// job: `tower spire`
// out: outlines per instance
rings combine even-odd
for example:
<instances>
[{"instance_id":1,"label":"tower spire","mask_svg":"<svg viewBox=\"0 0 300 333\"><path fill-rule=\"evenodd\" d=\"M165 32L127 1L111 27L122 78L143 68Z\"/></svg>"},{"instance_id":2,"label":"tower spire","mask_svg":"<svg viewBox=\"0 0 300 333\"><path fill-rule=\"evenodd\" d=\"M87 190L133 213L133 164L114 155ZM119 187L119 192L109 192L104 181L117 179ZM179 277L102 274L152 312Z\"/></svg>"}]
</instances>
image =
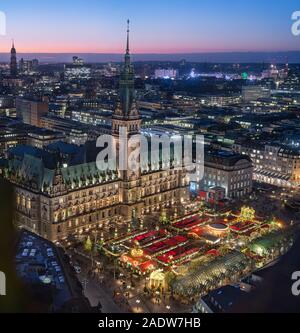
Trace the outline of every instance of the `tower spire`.
<instances>
[{"instance_id":1,"label":"tower spire","mask_svg":"<svg viewBox=\"0 0 300 333\"><path fill-rule=\"evenodd\" d=\"M120 74L119 89L119 93L118 104L114 113L114 116L118 118L121 117L128 119L128 117L134 118L134 122L135 121L139 120L139 114L136 106L135 95L135 91L134 87L135 81L134 68L131 62L130 47L130 28L129 26L130 22L131 21L127 20L127 35L126 52L124 58L124 63L121 68Z\"/></svg>"},{"instance_id":2,"label":"tower spire","mask_svg":"<svg viewBox=\"0 0 300 333\"><path fill-rule=\"evenodd\" d=\"M17 75L17 57L16 50L14 44L14 39L12 39L12 46L11 50L10 67L10 72L12 77L16 77Z\"/></svg>"},{"instance_id":3,"label":"tower spire","mask_svg":"<svg viewBox=\"0 0 300 333\"><path fill-rule=\"evenodd\" d=\"M128 55L130 54L129 43L130 25L129 27L130 23L130 21L128 18L127 23L127 41L126 54Z\"/></svg>"}]
</instances>

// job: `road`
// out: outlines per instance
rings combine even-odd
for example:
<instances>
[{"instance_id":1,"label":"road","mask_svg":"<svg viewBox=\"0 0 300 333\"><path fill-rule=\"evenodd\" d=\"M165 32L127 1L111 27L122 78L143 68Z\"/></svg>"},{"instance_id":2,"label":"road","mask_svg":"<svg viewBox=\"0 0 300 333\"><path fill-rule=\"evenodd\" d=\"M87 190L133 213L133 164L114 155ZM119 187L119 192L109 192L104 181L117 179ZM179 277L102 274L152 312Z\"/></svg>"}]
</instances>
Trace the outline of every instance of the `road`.
<instances>
[{"instance_id":1,"label":"road","mask_svg":"<svg viewBox=\"0 0 300 333\"><path fill-rule=\"evenodd\" d=\"M120 313L122 312L114 302L112 296L110 295L111 294L106 292L105 287L101 286L101 284L92 279L88 279L86 278L86 274L81 273L79 276L79 280L83 283L85 296L88 298L92 306L97 306L99 302L99 300L102 306L102 312L105 313Z\"/></svg>"},{"instance_id":2,"label":"road","mask_svg":"<svg viewBox=\"0 0 300 333\"><path fill-rule=\"evenodd\" d=\"M81 269L81 273L77 276L82 285L84 290L84 294L89 300L92 307L97 306L100 302L102 306L102 313L122 313L119 307L114 302L110 287L99 282L96 276L95 277L89 276L88 272L91 268L91 264L90 260L83 257L79 255L72 251L68 251L72 258L73 262L78 262ZM111 280L112 284L114 282Z\"/></svg>"}]
</instances>

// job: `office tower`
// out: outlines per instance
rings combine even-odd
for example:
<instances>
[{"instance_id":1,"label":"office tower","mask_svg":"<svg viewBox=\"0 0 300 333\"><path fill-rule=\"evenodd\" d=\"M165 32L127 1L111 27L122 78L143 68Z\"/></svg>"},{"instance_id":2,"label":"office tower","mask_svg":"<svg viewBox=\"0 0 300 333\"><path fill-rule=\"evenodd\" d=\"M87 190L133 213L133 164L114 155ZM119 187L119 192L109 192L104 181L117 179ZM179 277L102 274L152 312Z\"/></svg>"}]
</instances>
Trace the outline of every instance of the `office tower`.
<instances>
[{"instance_id":1,"label":"office tower","mask_svg":"<svg viewBox=\"0 0 300 333\"><path fill-rule=\"evenodd\" d=\"M16 107L17 117L23 120L24 123L27 124L40 127L41 125L41 117L47 114L48 112L48 101L45 99L35 99L29 98L31 99L23 98L17 98L16 103Z\"/></svg>"}]
</instances>

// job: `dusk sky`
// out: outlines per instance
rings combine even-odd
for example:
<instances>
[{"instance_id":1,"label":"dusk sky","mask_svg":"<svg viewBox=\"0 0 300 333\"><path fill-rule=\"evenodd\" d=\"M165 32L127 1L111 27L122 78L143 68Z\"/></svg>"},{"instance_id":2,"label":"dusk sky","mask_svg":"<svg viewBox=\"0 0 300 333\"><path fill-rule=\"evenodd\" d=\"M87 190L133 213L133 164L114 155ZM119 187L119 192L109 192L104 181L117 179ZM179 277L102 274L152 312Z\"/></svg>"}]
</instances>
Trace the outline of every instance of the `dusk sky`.
<instances>
[{"instance_id":1,"label":"dusk sky","mask_svg":"<svg viewBox=\"0 0 300 333\"><path fill-rule=\"evenodd\" d=\"M7 52L10 48L13 37L18 52L53 52L120 53L124 51L127 18L131 19L131 47L133 53L177 53L243 51L277 51L300 50L300 37L294 37L291 33L291 16L293 12L300 9L300 0L253 0L249 1L237 0L150 0L53 0L49 1L33 0L22 1L18 0L3 0L0 4L0 10L6 13L7 21L7 36L0 36L0 52Z\"/></svg>"}]
</instances>

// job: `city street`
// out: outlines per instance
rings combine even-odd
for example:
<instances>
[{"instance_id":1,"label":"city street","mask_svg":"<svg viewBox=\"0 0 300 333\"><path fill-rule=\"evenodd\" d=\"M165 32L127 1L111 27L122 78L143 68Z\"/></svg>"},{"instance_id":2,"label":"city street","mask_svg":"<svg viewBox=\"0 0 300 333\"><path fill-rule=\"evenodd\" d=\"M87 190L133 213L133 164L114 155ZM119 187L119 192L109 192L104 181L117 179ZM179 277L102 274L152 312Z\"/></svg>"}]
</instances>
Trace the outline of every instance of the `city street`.
<instances>
[{"instance_id":1,"label":"city street","mask_svg":"<svg viewBox=\"0 0 300 333\"><path fill-rule=\"evenodd\" d=\"M113 279L101 281L98 274L91 275L89 272L91 271L91 260L75 253L69 249L68 254L71 256L73 263L78 263L81 270L82 271L78 274L78 278L81 283L82 284L85 296L88 298L92 306L97 306L100 302L102 306L102 312L107 313L119 313L123 312L114 302L111 290L111 286L109 284L109 280L111 284Z\"/></svg>"}]
</instances>

